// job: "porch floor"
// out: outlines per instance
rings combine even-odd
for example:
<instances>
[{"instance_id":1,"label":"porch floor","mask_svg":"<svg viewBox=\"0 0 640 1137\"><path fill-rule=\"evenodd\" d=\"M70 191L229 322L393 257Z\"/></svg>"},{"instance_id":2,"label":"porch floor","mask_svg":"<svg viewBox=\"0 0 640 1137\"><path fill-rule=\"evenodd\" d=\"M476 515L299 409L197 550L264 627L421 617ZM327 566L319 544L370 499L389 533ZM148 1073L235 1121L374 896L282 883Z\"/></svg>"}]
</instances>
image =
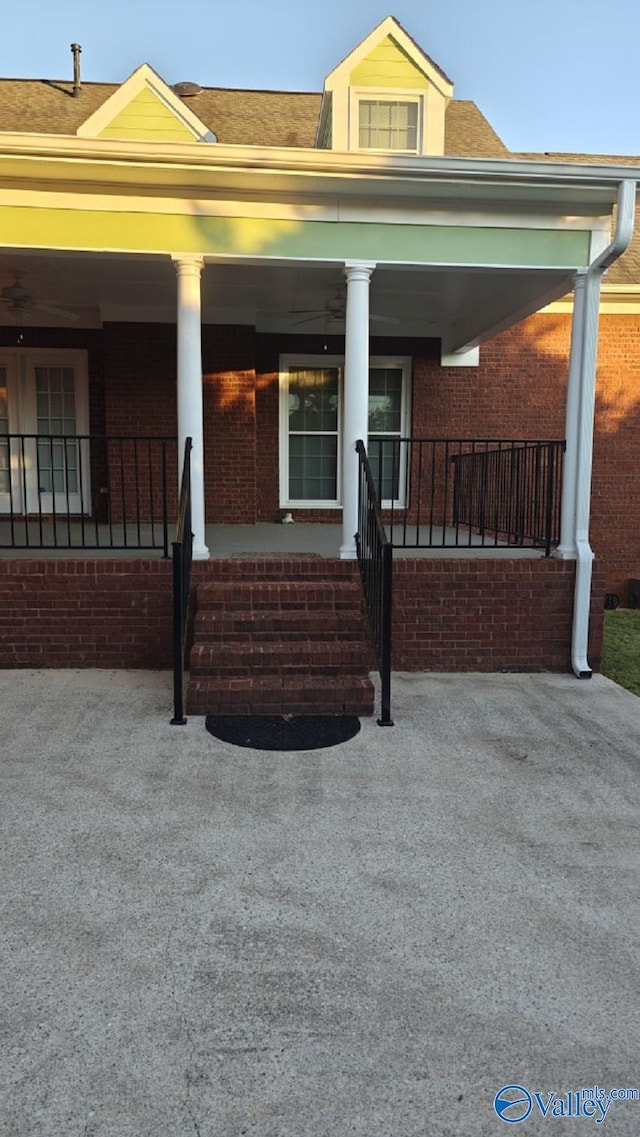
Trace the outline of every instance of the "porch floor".
<instances>
[{"instance_id":1,"label":"porch floor","mask_svg":"<svg viewBox=\"0 0 640 1137\"><path fill-rule=\"evenodd\" d=\"M283 524L265 522L256 524L222 525L206 525L206 541L212 558L226 558L244 555L261 555L313 554L329 558L338 557L342 538L342 528L338 524L304 523ZM139 549L134 547L114 548L108 543L112 540L124 544L122 527L115 527L111 538L108 526L98 526L98 536L96 542L94 525L90 527L91 540L103 546L99 548L81 548L82 533L80 523L58 524L56 547L52 524L43 524L42 547L39 543L39 527L36 522L29 525L29 546L8 547L11 539L10 523L3 520L0 524L0 557L8 559L25 558L35 559L50 558L76 559L111 558L157 559L163 556L162 548ZM483 546L479 536L458 534L458 539L466 542L455 546L456 532L453 528L444 530L433 528L433 538L437 547L394 549L394 557L466 558L470 557L539 558L544 554L541 549L528 547L509 547L491 542ZM140 541L151 543L151 527L142 525L140 529ZM131 526L127 539L132 543L139 541L138 528ZM415 539L415 527L406 526L407 541ZM24 524L20 521L19 539L24 541ZM401 537L401 527L397 525L397 536ZM170 529L169 542L174 533Z\"/></svg>"}]
</instances>

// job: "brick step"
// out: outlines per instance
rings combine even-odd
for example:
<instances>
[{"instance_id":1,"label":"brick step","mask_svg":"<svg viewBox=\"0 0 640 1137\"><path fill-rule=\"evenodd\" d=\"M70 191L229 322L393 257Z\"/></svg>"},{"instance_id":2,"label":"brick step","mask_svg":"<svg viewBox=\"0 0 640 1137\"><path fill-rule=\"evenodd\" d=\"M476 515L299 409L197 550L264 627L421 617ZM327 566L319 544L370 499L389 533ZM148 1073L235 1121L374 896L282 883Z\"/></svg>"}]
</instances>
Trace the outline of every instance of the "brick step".
<instances>
[{"instance_id":1,"label":"brick step","mask_svg":"<svg viewBox=\"0 0 640 1137\"><path fill-rule=\"evenodd\" d=\"M231 611L275 609L280 610L296 609L304 611L322 611L326 613L349 611L362 611L362 591L358 583L347 581L340 582L272 581L251 581L241 582L228 580L198 585L197 593L197 612L218 610Z\"/></svg>"},{"instance_id":2,"label":"brick step","mask_svg":"<svg viewBox=\"0 0 640 1137\"><path fill-rule=\"evenodd\" d=\"M212 678L192 677L189 681L186 698L187 714L351 714L364 716L373 714L374 694L373 685L368 677L342 676L336 677L326 676L318 679L296 676L273 677L257 676L240 678Z\"/></svg>"},{"instance_id":3,"label":"brick step","mask_svg":"<svg viewBox=\"0 0 640 1137\"><path fill-rule=\"evenodd\" d=\"M201 643L245 641L249 636L253 642L272 640L295 642L307 639L313 635L330 642L367 638L366 622L361 611L354 604L353 609L330 613L325 610L277 609L235 611L231 610L213 610L197 611L194 627L195 641Z\"/></svg>"},{"instance_id":4,"label":"brick step","mask_svg":"<svg viewBox=\"0 0 640 1137\"><path fill-rule=\"evenodd\" d=\"M191 676L205 676L218 677L233 674L239 676L265 675L280 676L289 674L316 678L328 675L360 675L368 670L369 657L366 644L359 642L324 642L308 638L299 642L238 642L231 644L204 644L196 641L190 653L189 667Z\"/></svg>"},{"instance_id":5,"label":"brick step","mask_svg":"<svg viewBox=\"0 0 640 1137\"><path fill-rule=\"evenodd\" d=\"M353 561L329 560L320 556L297 556L283 557L275 555L271 557L237 557L226 559L212 559L198 566L200 577L203 583L221 580L229 580L236 582L246 579L260 581L289 579L294 580L359 581L358 565Z\"/></svg>"}]
</instances>

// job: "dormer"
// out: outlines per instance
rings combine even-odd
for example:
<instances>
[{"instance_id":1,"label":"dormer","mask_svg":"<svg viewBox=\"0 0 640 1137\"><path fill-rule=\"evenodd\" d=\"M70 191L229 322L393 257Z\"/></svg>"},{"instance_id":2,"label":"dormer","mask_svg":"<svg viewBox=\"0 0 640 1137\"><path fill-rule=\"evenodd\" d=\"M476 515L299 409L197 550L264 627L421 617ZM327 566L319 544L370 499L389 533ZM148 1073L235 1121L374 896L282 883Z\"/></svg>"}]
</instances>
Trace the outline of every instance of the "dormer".
<instances>
[{"instance_id":1,"label":"dormer","mask_svg":"<svg viewBox=\"0 0 640 1137\"><path fill-rule=\"evenodd\" d=\"M444 155L445 108L453 95L453 85L444 73L420 48L392 16L387 16L326 78L316 144L319 148L375 154Z\"/></svg>"},{"instance_id":2,"label":"dormer","mask_svg":"<svg viewBox=\"0 0 640 1137\"><path fill-rule=\"evenodd\" d=\"M148 64L144 63L137 68L122 84L76 131L79 137L164 142L216 142L216 136Z\"/></svg>"}]
</instances>

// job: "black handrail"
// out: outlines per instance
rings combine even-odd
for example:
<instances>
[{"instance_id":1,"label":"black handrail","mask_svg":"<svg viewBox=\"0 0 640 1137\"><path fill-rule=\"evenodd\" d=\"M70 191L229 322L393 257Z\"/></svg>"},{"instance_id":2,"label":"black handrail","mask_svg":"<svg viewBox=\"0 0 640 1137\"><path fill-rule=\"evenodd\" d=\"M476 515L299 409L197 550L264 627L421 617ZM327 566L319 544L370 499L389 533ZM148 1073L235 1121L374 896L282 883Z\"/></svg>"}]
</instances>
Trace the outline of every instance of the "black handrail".
<instances>
[{"instance_id":1,"label":"black handrail","mask_svg":"<svg viewBox=\"0 0 640 1137\"><path fill-rule=\"evenodd\" d=\"M172 543L173 557L173 663L174 685L174 714L170 725L184 725L187 721L184 711L184 670L192 558L193 536L191 522L191 471L190 458L193 440L189 437L185 441L184 457L181 480L175 539Z\"/></svg>"},{"instance_id":2,"label":"black handrail","mask_svg":"<svg viewBox=\"0 0 640 1137\"><path fill-rule=\"evenodd\" d=\"M175 463L176 441L173 437L13 433L0 435L0 489L6 506L0 517L0 548L18 549L159 550L168 559L169 547L167 472Z\"/></svg>"},{"instance_id":3,"label":"black handrail","mask_svg":"<svg viewBox=\"0 0 640 1137\"><path fill-rule=\"evenodd\" d=\"M378 495L387 519L387 532L393 548L434 548L491 546L495 549L527 546L544 549L546 556L559 541L563 454L565 445L562 440L525 440L430 438L404 438L396 436L371 436L368 455Z\"/></svg>"},{"instance_id":4,"label":"black handrail","mask_svg":"<svg viewBox=\"0 0 640 1137\"><path fill-rule=\"evenodd\" d=\"M381 514L379 498L375 486L373 475L363 442L359 440L356 444L359 461L358 527L355 537L357 553L364 593L381 679L381 716L377 721L379 726L392 726L391 711L391 648L392 624L392 547L386 533Z\"/></svg>"}]
</instances>

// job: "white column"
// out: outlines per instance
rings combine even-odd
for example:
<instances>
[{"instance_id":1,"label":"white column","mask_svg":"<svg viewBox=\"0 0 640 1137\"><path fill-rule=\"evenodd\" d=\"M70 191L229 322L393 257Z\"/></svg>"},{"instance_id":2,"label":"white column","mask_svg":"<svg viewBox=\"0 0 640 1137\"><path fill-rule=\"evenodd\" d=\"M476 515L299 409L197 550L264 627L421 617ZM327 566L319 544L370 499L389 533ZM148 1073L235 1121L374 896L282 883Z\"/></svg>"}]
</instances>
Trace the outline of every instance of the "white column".
<instances>
[{"instance_id":1,"label":"white column","mask_svg":"<svg viewBox=\"0 0 640 1137\"><path fill-rule=\"evenodd\" d=\"M347 262L344 269L347 282L344 395L342 439L342 478L343 534L340 555L342 559L356 559L355 537L358 521L358 459L355 446L359 438L367 445L368 437L369 345L369 282L376 264L365 262Z\"/></svg>"},{"instance_id":2,"label":"white column","mask_svg":"<svg viewBox=\"0 0 640 1137\"><path fill-rule=\"evenodd\" d=\"M186 437L191 436L193 444L191 455L191 481L193 548L193 559L208 559L209 553L205 539L202 357L201 346L201 275L204 263L202 258L195 256L176 258L174 262L177 276L177 403L179 460L181 465Z\"/></svg>"},{"instance_id":3,"label":"white column","mask_svg":"<svg viewBox=\"0 0 640 1137\"><path fill-rule=\"evenodd\" d=\"M565 425L566 447L563 464L563 477L561 507L561 532L560 543L554 555L562 559L575 559L577 553L576 544L576 507L581 388L586 287L585 272L577 274L575 281L569 368L567 390Z\"/></svg>"}]
</instances>

